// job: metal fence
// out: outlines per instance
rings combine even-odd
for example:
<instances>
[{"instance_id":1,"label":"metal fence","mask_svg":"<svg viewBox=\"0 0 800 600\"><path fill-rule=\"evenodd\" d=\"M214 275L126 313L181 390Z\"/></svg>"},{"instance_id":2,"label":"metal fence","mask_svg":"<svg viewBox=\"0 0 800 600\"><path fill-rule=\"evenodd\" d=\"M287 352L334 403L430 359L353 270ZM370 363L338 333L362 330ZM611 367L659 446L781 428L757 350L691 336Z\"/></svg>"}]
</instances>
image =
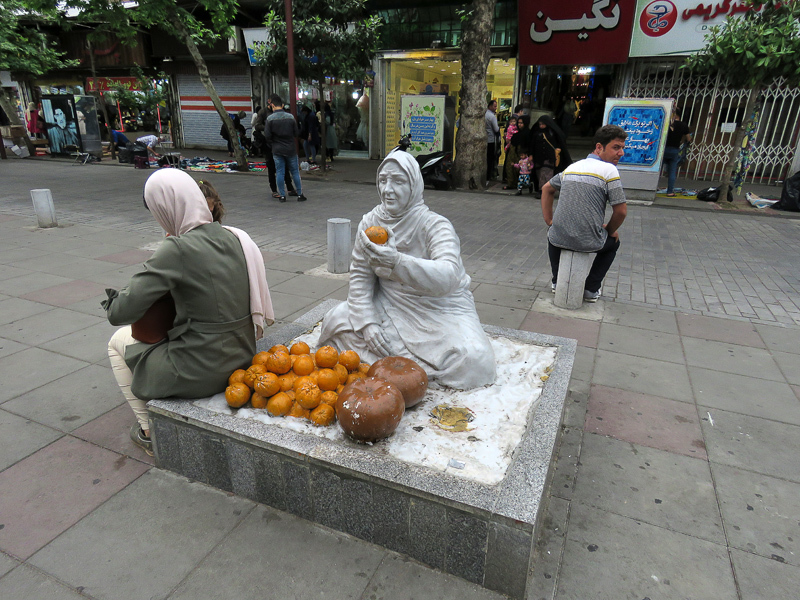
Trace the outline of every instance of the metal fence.
<instances>
[{"instance_id":1,"label":"metal fence","mask_svg":"<svg viewBox=\"0 0 800 600\"><path fill-rule=\"evenodd\" d=\"M694 75L690 70L679 68L685 59L633 59L622 71L616 82L616 94L620 97L647 98L675 98L682 109L683 120L693 129L694 139L679 173L694 179L719 180L727 162L734 135L734 124L742 123L749 90L730 88L723 73L714 77ZM785 86L783 81L777 79L760 98L760 116L755 141L755 150L745 182L778 185L789 175L800 137L800 89Z\"/></svg>"}]
</instances>

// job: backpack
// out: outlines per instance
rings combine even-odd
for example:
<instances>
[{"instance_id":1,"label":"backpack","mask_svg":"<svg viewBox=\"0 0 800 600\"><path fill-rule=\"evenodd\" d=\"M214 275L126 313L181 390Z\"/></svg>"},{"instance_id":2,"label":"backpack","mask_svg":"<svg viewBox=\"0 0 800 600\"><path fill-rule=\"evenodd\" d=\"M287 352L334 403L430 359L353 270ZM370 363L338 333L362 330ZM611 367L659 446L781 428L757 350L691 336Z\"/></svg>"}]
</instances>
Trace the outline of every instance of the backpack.
<instances>
[{"instance_id":1,"label":"backpack","mask_svg":"<svg viewBox=\"0 0 800 600\"><path fill-rule=\"evenodd\" d=\"M715 202L719 200L720 191L720 187L710 187L698 191L697 195L697 199L702 201ZM731 188L729 186L727 197L728 202L733 202L733 197Z\"/></svg>"}]
</instances>

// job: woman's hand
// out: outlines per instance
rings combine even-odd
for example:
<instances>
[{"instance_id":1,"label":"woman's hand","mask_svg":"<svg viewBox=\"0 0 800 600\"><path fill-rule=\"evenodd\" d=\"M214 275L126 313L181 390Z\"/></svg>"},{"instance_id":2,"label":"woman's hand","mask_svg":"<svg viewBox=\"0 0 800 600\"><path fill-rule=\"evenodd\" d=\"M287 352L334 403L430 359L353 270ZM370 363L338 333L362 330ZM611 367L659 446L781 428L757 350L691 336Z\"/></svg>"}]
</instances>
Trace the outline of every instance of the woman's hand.
<instances>
[{"instance_id":1,"label":"woman's hand","mask_svg":"<svg viewBox=\"0 0 800 600\"><path fill-rule=\"evenodd\" d=\"M364 231L359 231L356 242L364 253L371 268L374 270L382 267L389 270L393 269L399 261L400 255L396 248L396 242L392 231L387 228L388 238L386 244L380 245L371 242Z\"/></svg>"},{"instance_id":2,"label":"woman's hand","mask_svg":"<svg viewBox=\"0 0 800 600\"><path fill-rule=\"evenodd\" d=\"M385 335L380 325L374 323L368 325L363 329L362 333L369 349L378 356L383 357L393 355L392 347L388 339Z\"/></svg>"}]
</instances>

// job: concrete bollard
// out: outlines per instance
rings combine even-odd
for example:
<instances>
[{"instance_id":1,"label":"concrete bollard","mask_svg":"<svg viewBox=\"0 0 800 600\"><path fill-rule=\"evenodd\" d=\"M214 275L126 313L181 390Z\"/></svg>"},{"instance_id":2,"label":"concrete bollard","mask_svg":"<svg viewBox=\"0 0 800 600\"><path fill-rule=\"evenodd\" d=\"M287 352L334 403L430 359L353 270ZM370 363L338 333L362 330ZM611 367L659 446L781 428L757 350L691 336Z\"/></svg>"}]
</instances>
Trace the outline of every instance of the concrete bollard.
<instances>
[{"instance_id":1,"label":"concrete bollard","mask_svg":"<svg viewBox=\"0 0 800 600\"><path fill-rule=\"evenodd\" d=\"M58 227L52 196L50 189L34 189L30 192L39 227L43 228Z\"/></svg>"},{"instance_id":2,"label":"concrete bollard","mask_svg":"<svg viewBox=\"0 0 800 600\"><path fill-rule=\"evenodd\" d=\"M574 252L569 250L562 250L560 256L556 290L554 300L554 305L560 308L564 308L573 310L581 307L583 303L584 284L597 253Z\"/></svg>"},{"instance_id":3,"label":"concrete bollard","mask_svg":"<svg viewBox=\"0 0 800 600\"><path fill-rule=\"evenodd\" d=\"M345 273L349 271L349 267L351 254L351 220L343 218L330 218L327 222L327 239L328 243L327 252L327 268L330 273Z\"/></svg>"}]
</instances>

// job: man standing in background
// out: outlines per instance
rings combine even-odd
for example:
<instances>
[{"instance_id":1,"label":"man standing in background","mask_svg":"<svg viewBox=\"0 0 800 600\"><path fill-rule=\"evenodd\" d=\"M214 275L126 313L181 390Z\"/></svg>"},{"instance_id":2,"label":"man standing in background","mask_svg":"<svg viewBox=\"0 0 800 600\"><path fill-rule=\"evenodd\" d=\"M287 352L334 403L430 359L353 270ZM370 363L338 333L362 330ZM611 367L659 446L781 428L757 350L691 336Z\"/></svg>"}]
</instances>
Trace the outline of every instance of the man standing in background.
<instances>
[{"instance_id":1,"label":"man standing in background","mask_svg":"<svg viewBox=\"0 0 800 600\"><path fill-rule=\"evenodd\" d=\"M294 117L283 109L283 101L279 95L273 94L268 100L273 112L267 118L264 133L266 140L272 147L273 158L275 165L278 190L280 202L286 202L285 177L285 170L287 166L298 195L298 201L304 201L308 199L303 195L298 164L298 158L296 148L296 139L299 134L298 124Z\"/></svg>"},{"instance_id":2,"label":"man standing in background","mask_svg":"<svg viewBox=\"0 0 800 600\"><path fill-rule=\"evenodd\" d=\"M496 117L497 103L496 99L489 102L487 110L485 114L485 119L487 138L487 174L486 179L487 183L494 179L496 167L496 155L497 147L496 145L500 130Z\"/></svg>"}]
</instances>

